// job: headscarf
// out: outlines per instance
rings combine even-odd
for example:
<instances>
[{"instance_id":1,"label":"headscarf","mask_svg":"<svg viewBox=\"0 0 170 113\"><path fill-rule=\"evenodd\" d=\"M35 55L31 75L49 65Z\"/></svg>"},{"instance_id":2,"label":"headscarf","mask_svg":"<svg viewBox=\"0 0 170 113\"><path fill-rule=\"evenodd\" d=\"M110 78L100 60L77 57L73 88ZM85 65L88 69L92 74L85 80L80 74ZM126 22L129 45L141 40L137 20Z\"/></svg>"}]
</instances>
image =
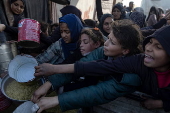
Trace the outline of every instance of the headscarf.
<instances>
[{"instance_id":1,"label":"headscarf","mask_svg":"<svg viewBox=\"0 0 170 113\"><path fill-rule=\"evenodd\" d=\"M13 12L14 20L13 26L16 27L17 27L20 20L24 18L24 14L23 16L24 13L18 14L14 14ZM10 7L12 6L10 5L16 1L18 0L9 0ZM26 1L24 0L19 0L22 1L24 6L24 11L25 9Z\"/></svg>"},{"instance_id":2,"label":"headscarf","mask_svg":"<svg viewBox=\"0 0 170 113\"><path fill-rule=\"evenodd\" d=\"M68 14L60 18L59 19L60 24L62 22L66 23L70 31L71 35L71 41L73 42L69 43L65 43L63 39L61 40L62 44L62 48L64 53L65 58L67 58L70 54L71 51L73 51L78 48L77 42L78 42L81 31L83 28L83 26L79 18L74 14Z\"/></svg>"},{"instance_id":3,"label":"headscarf","mask_svg":"<svg viewBox=\"0 0 170 113\"><path fill-rule=\"evenodd\" d=\"M145 15L143 13L139 12L133 12L131 13L129 18L141 28L144 27L145 19Z\"/></svg>"},{"instance_id":4,"label":"headscarf","mask_svg":"<svg viewBox=\"0 0 170 113\"><path fill-rule=\"evenodd\" d=\"M151 35L146 38L143 43L143 48L145 51L145 46L148 42L149 44L150 39L153 38L157 39L158 41L162 46L169 56L170 56L170 48L169 50L170 46L170 26L168 25L169 26L165 26L161 28L156 31Z\"/></svg>"},{"instance_id":5,"label":"headscarf","mask_svg":"<svg viewBox=\"0 0 170 113\"><path fill-rule=\"evenodd\" d=\"M120 10L121 14L119 21L121 19L125 19L126 17L126 15L124 7L123 8L122 4L118 3L119 4L115 4L112 9L112 13L115 8L116 8Z\"/></svg>"},{"instance_id":6,"label":"headscarf","mask_svg":"<svg viewBox=\"0 0 170 113\"><path fill-rule=\"evenodd\" d=\"M134 7L134 11L143 13L144 15L144 11L142 7L136 7L135 9Z\"/></svg>"},{"instance_id":7,"label":"headscarf","mask_svg":"<svg viewBox=\"0 0 170 113\"><path fill-rule=\"evenodd\" d=\"M100 17L100 22L98 28L99 26L100 31L104 34L103 35L107 37L109 34L110 33L105 32L103 29L104 20L108 17L110 17L114 19L113 15L111 14L103 14L101 18Z\"/></svg>"},{"instance_id":8,"label":"headscarf","mask_svg":"<svg viewBox=\"0 0 170 113\"><path fill-rule=\"evenodd\" d=\"M82 14L80 10L76 7L71 5L67 5L69 6L66 6L59 11L62 13L62 17L63 16L67 14L74 14L79 17L80 21L81 19L81 14Z\"/></svg>"}]
</instances>

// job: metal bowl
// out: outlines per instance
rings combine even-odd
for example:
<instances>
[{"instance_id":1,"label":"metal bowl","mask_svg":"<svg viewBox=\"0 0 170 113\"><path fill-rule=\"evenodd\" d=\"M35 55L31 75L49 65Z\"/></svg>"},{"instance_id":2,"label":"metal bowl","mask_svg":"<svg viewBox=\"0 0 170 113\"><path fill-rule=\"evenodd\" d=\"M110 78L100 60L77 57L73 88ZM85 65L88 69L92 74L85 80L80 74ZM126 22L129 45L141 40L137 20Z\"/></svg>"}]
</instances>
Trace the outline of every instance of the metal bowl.
<instances>
[{"instance_id":1,"label":"metal bowl","mask_svg":"<svg viewBox=\"0 0 170 113\"><path fill-rule=\"evenodd\" d=\"M17 100L10 97L6 94L6 89L9 83L15 80L8 75L7 75L2 79L1 86L1 90L4 95L9 99L13 101L14 103L19 104L23 103L24 102L28 100Z\"/></svg>"}]
</instances>

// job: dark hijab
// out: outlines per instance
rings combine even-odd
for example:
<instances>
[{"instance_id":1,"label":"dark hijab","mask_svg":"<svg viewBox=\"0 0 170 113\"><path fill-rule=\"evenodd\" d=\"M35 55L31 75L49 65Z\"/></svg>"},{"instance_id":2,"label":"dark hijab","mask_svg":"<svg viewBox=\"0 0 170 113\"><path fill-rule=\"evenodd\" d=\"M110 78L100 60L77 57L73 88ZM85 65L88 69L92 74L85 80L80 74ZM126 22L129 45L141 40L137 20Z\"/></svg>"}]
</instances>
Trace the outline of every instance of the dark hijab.
<instances>
[{"instance_id":1,"label":"dark hijab","mask_svg":"<svg viewBox=\"0 0 170 113\"><path fill-rule=\"evenodd\" d=\"M139 12L133 12L131 13L129 18L141 28L144 27L145 21L145 15L143 13Z\"/></svg>"},{"instance_id":2,"label":"dark hijab","mask_svg":"<svg viewBox=\"0 0 170 113\"><path fill-rule=\"evenodd\" d=\"M110 33L105 32L103 29L104 20L109 17L113 18L114 19L113 15L111 14L103 14L101 18L100 17L100 22L98 28L99 26L99 28L103 34L103 35L107 37L109 34Z\"/></svg>"},{"instance_id":3,"label":"dark hijab","mask_svg":"<svg viewBox=\"0 0 170 113\"><path fill-rule=\"evenodd\" d=\"M79 16L79 18L84 26L85 24L82 18L81 19L82 12L76 7L72 5L68 5L66 6L59 11L62 13L62 17L63 16L67 14L75 14L78 18Z\"/></svg>"},{"instance_id":4,"label":"dark hijab","mask_svg":"<svg viewBox=\"0 0 170 113\"><path fill-rule=\"evenodd\" d=\"M18 14L14 14L13 12L14 20L13 27L17 27L20 20L23 19L24 19L24 13ZM9 0L10 6L11 8L11 4L15 2L16 1L18 0ZM23 2L24 8L25 10L25 2L26 4L25 0L19 0Z\"/></svg>"},{"instance_id":5,"label":"dark hijab","mask_svg":"<svg viewBox=\"0 0 170 113\"><path fill-rule=\"evenodd\" d=\"M65 58L67 58L70 54L70 52L76 50L78 47L78 42L81 31L83 28L83 26L79 18L74 14L68 14L64 16L60 18L59 17L59 22L62 23L66 23L70 31L71 35L71 41L73 42L69 43L65 43L63 39L61 40L62 44L62 48L64 53Z\"/></svg>"},{"instance_id":6,"label":"dark hijab","mask_svg":"<svg viewBox=\"0 0 170 113\"><path fill-rule=\"evenodd\" d=\"M124 7L123 8L122 4L118 3L119 4L115 4L112 9L112 13L115 8L116 8L120 10L121 14L119 21L121 19L125 19L126 17L126 13Z\"/></svg>"}]
</instances>

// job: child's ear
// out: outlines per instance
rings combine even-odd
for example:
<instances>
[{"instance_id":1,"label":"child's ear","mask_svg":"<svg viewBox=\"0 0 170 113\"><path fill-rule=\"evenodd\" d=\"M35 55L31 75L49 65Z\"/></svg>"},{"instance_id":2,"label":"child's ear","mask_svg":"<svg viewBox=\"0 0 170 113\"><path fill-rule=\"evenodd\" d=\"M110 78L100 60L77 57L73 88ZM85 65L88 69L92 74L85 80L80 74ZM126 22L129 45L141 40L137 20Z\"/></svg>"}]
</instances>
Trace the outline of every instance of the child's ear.
<instances>
[{"instance_id":1,"label":"child's ear","mask_svg":"<svg viewBox=\"0 0 170 113\"><path fill-rule=\"evenodd\" d=\"M98 40L95 44L95 48L101 47L100 46L101 44Z\"/></svg>"},{"instance_id":2,"label":"child's ear","mask_svg":"<svg viewBox=\"0 0 170 113\"><path fill-rule=\"evenodd\" d=\"M123 51L123 55L127 55L129 53L129 49L124 49Z\"/></svg>"}]
</instances>

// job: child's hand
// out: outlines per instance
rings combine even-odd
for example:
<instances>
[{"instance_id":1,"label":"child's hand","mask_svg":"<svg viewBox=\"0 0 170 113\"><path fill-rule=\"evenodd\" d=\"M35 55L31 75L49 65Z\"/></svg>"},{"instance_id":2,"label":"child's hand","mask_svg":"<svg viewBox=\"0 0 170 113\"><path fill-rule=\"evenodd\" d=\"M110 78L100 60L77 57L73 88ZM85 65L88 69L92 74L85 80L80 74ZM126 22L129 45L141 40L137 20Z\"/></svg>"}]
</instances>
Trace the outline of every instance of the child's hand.
<instances>
[{"instance_id":1,"label":"child's hand","mask_svg":"<svg viewBox=\"0 0 170 113\"><path fill-rule=\"evenodd\" d=\"M36 104L38 105L39 109L36 113L40 113L45 110L56 106L59 104L58 97L59 96L56 96L52 97L44 97L40 98L40 99Z\"/></svg>"},{"instance_id":2,"label":"child's hand","mask_svg":"<svg viewBox=\"0 0 170 113\"><path fill-rule=\"evenodd\" d=\"M42 64L38 65L40 66L35 66L35 70L36 68L34 76L47 76L55 74L54 71L54 66L52 64L44 63Z\"/></svg>"},{"instance_id":3,"label":"child's hand","mask_svg":"<svg viewBox=\"0 0 170 113\"><path fill-rule=\"evenodd\" d=\"M4 31L6 27L4 24L0 24L0 32Z\"/></svg>"},{"instance_id":4,"label":"child's hand","mask_svg":"<svg viewBox=\"0 0 170 113\"><path fill-rule=\"evenodd\" d=\"M35 103L38 102L41 97L46 95L50 88L51 88L52 84L50 82L46 82L46 83L39 87L33 94L31 98L31 101Z\"/></svg>"},{"instance_id":5,"label":"child's hand","mask_svg":"<svg viewBox=\"0 0 170 113\"><path fill-rule=\"evenodd\" d=\"M141 104L144 108L149 109L153 109L162 108L163 107L163 103L162 100L146 99L145 101L141 102Z\"/></svg>"}]
</instances>

